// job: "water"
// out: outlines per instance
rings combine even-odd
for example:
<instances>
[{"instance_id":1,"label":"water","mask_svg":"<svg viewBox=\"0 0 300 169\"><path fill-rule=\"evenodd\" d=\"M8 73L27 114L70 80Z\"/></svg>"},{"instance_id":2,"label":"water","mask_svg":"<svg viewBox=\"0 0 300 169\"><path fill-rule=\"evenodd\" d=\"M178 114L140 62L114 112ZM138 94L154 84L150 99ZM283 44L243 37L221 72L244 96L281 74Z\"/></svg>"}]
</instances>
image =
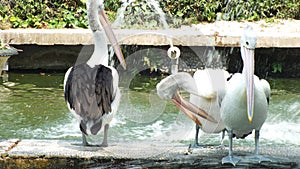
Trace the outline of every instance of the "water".
<instances>
[{"instance_id":1,"label":"water","mask_svg":"<svg viewBox=\"0 0 300 169\"><path fill-rule=\"evenodd\" d=\"M0 83L0 139L16 138L23 139L51 139L74 140L81 141L81 134L77 122L67 108L64 99L62 86L63 80L63 74L53 74L49 75L9 73L9 82ZM132 81L129 87L122 87L122 98L117 117L113 120L109 133L109 142L136 141L166 141L192 143L194 135L194 123L177 110L173 104L168 101L161 100L156 96L155 85L161 78L152 78L140 76L136 76ZM300 146L300 87L299 85L300 79L278 79L274 80L269 80L272 88L272 93L268 118L261 131L261 144L265 145L284 144L295 146ZM201 133L200 143L219 143L221 134L207 134ZM254 143L252 134L244 140L235 141L235 144L242 144L253 145ZM90 138L91 141L98 142L102 140L102 135Z\"/></svg>"},{"instance_id":2,"label":"water","mask_svg":"<svg viewBox=\"0 0 300 169\"><path fill-rule=\"evenodd\" d=\"M169 27L165 14L160 7L159 2L156 0L148 0L140 2L136 0L122 0L122 6L118 11L117 17L114 23L113 22L113 27L130 28L137 28L141 29L142 28L151 29L155 28L160 27L160 23L161 25L162 23L163 29L169 29ZM169 42L170 47L173 47L173 41L171 36L167 36L167 38ZM158 17L154 16L158 13Z\"/></svg>"}]
</instances>

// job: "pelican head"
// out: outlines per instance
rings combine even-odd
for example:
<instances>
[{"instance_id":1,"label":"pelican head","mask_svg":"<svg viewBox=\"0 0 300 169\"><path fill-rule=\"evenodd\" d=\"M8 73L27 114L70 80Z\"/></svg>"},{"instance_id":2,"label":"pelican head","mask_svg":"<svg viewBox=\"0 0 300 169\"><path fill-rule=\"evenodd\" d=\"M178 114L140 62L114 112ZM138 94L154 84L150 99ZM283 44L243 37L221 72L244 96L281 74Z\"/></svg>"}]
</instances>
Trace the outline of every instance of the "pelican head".
<instances>
[{"instance_id":1,"label":"pelican head","mask_svg":"<svg viewBox=\"0 0 300 169\"><path fill-rule=\"evenodd\" d=\"M245 75L246 81L246 86L247 106L247 114L249 122L251 123L253 118L254 112L254 52L256 45L257 40L255 31L252 27L248 25L244 30L244 31L241 37L241 54L243 61L244 65L243 70L243 75Z\"/></svg>"},{"instance_id":2,"label":"pelican head","mask_svg":"<svg viewBox=\"0 0 300 169\"><path fill-rule=\"evenodd\" d=\"M202 125L201 123L196 116L199 116L208 120L212 122L217 123L217 122L213 117L203 110L203 109L199 108L190 102L184 99L178 92L179 88L181 88L188 92L192 94L197 95L198 91L197 87L193 78L191 75L185 72L180 72L171 75L162 80L158 83L156 87L157 89L157 94L163 99L172 99L173 102L177 107L197 124L201 126Z\"/></svg>"},{"instance_id":3,"label":"pelican head","mask_svg":"<svg viewBox=\"0 0 300 169\"><path fill-rule=\"evenodd\" d=\"M91 29L94 31L97 31L98 27L99 29L101 27L96 25L99 24L99 21L95 21L96 18L93 18L89 13L97 12L92 10L96 10L100 17L99 16L100 23L104 30L111 44L112 45L118 59L123 68L126 69L126 63L120 47L114 34L110 25L110 23L105 13L104 6L104 0L88 0L87 2L87 6L90 11L88 11L88 15ZM96 7L98 8L93 8Z\"/></svg>"}]
</instances>

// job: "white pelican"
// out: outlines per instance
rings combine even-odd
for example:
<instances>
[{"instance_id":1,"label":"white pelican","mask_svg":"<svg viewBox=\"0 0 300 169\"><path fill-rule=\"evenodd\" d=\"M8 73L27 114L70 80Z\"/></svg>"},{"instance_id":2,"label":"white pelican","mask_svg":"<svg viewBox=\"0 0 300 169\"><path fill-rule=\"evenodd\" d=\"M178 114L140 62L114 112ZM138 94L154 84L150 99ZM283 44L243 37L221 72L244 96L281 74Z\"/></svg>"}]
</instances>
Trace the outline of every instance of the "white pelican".
<instances>
[{"instance_id":1,"label":"white pelican","mask_svg":"<svg viewBox=\"0 0 300 169\"><path fill-rule=\"evenodd\" d=\"M188 73L182 72L170 75L161 81L157 86L157 92L160 97L166 99L175 99L181 99L179 100L175 100L176 105L187 115L194 121L196 122L196 133L195 138L194 147L200 146L198 142L198 133L200 128L207 133L218 133L225 130L225 126L220 116L220 106L218 100L218 92L224 91L226 87L227 79L231 76L227 71L220 69L205 69L203 70L199 70L195 72L193 77ZM185 101L178 93L177 90L181 88L190 93L190 102ZM202 112L201 116L191 114L193 111L198 112Z\"/></svg>"},{"instance_id":2,"label":"white pelican","mask_svg":"<svg viewBox=\"0 0 300 169\"><path fill-rule=\"evenodd\" d=\"M225 126L221 119L220 112L220 107L218 99L219 92L223 92L226 88L227 81L230 77L230 75L227 71L220 69L212 69L208 68L203 70L198 70L194 73L193 77L195 81L197 88L197 94L190 93L190 102L205 111L217 121L215 122L210 121L201 117L199 119L202 125L196 125L196 132L195 136L194 147L202 146L198 142L198 137L199 129L206 133L218 133L223 131L222 139L224 138Z\"/></svg>"},{"instance_id":3,"label":"white pelican","mask_svg":"<svg viewBox=\"0 0 300 169\"><path fill-rule=\"evenodd\" d=\"M124 69L126 67L124 58L108 22L103 5L103 0L87 0L87 13L90 27L93 33L94 39L94 51L87 63L79 64L69 68L65 75L64 82L64 92L68 107L79 121L79 126L82 133L82 146L91 146L86 139L86 135L95 135L104 129L104 136L102 144L96 146L108 146L107 139L107 135L109 124L117 110L120 100L121 95L118 86L119 77L116 69L108 65L108 52L104 29L113 46L120 62ZM98 12L100 16L99 18Z\"/></svg>"},{"instance_id":4,"label":"white pelican","mask_svg":"<svg viewBox=\"0 0 300 169\"><path fill-rule=\"evenodd\" d=\"M264 79L260 80L257 76L254 75L254 52L256 45L257 38L252 26L248 26L244 29L244 33L241 37L241 56L244 64L242 73L235 73L227 84L227 88L223 95L220 95L221 117L225 125L228 132L229 142L229 155L222 159L222 163L230 163L234 165L241 159L232 155L232 139L235 135L238 138L243 138L252 132L252 130L255 130L255 158L260 162L265 159L259 155L258 149L259 145L259 132L261 128L267 117L269 97L270 97L270 86L268 82Z\"/></svg>"},{"instance_id":5,"label":"white pelican","mask_svg":"<svg viewBox=\"0 0 300 169\"><path fill-rule=\"evenodd\" d=\"M213 116L208 113L203 109L198 107L198 106L193 104L186 100L179 94L178 89L181 88L186 91L194 95L200 96L198 94L198 90L195 82L191 75L187 73L183 72L178 72L180 73L175 73L165 78L158 83L156 87L157 89L157 93L161 98L166 99L172 99L173 102L177 105L179 109L196 123L197 125L202 126L202 124L200 120L205 121L203 120L209 121L213 123L218 123L214 118Z\"/></svg>"},{"instance_id":6,"label":"white pelican","mask_svg":"<svg viewBox=\"0 0 300 169\"><path fill-rule=\"evenodd\" d=\"M254 75L254 52L256 44L256 35L252 27L247 26L241 38L241 55L244 63L243 72L242 73L235 73L232 77L225 71L209 69L195 72L194 79L188 74L183 72L171 75L161 81L157 86L157 93L161 98L172 99L181 110L206 132L210 133L219 132L225 128L228 130L229 142L229 156L222 158L222 163L230 163L234 165L240 160L238 157L234 157L232 153L232 139L235 135L238 138L244 138L252 132L252 130L255 130L255 154L254 158L259 161L268 160L260 156L258 152L259 134L260 129L267 117L268 106L270 94L270 84L264 79L260 80L257 76ZM190 93L190 100L192 103L185 101L177 92L178 88L182 88L186 91ZM197 143L198 136L196 131L195 143Z\"/></svg>"}]
</instances>

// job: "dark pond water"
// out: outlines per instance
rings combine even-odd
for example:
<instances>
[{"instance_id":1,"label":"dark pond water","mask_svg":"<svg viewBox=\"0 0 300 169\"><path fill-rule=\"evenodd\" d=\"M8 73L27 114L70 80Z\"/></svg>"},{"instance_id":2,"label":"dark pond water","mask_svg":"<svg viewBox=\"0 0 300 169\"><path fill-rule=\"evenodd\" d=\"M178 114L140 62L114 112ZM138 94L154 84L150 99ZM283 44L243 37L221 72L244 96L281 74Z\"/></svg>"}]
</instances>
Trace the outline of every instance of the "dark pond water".
<instances>
[{"instance_id":1,"label":"dark pond water","mask_svg":"<svg viewBox=\"0 0 300 169\"><path fill-rule=\"evenodd\" d=\"M9 73L9 82L0 82L0 139L14 138L27 139L52 139L81 140L81 134L76 121L68 110L63 95L63 74L31 74ZM177 141L187 143L192 143L194 134L194 123L183 115L173 104L168 101L161 100L156 94L155 85L161 79L137 76L128 84L121 83L122 87L122 98L117 117L113 121L109 133L110 142L131 141L129 140L142 141ZM287 144L300 146L300 79L269 79L272 88L272 92L268 118L261 131L261 144ZM202 133L200 141L204 143L210 142L219 144L221 136L218 134L206 134ZM235 144L245 144L254 145L253 134L244 140L235 141ZM101 135L90 138L92 142L102 141Z\"/></svg>"}]
</instances>

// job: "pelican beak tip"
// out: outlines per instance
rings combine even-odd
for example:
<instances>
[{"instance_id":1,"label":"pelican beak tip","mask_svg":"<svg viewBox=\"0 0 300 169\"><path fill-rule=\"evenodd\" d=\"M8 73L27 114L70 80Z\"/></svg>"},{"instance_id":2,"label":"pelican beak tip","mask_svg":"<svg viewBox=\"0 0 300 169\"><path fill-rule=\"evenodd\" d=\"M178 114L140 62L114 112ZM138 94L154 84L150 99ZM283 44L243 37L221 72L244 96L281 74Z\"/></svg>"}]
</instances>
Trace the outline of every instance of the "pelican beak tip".
<instances>
[{"instance_id":1,"label":"pelican beak tip","mask_svg":"<svg viewBox=\"0 0 300 169\"><path fill-rule=\"evenodd\" d=\"M249 124L250 122L251 124L253 119L250 117L248 117Z\"/></svg>"},{"instance_id":2,"label":"pelican beak tip","mask_svg":"<svg viewBox=\"0 0 300 169\"><path fill-rule=\"evenodd\" d=\"M250 111L252 113L248 113L248 119L249 123L252 123L253 119L253 113L254 112Z\"/></svg>"}]
</instances>

